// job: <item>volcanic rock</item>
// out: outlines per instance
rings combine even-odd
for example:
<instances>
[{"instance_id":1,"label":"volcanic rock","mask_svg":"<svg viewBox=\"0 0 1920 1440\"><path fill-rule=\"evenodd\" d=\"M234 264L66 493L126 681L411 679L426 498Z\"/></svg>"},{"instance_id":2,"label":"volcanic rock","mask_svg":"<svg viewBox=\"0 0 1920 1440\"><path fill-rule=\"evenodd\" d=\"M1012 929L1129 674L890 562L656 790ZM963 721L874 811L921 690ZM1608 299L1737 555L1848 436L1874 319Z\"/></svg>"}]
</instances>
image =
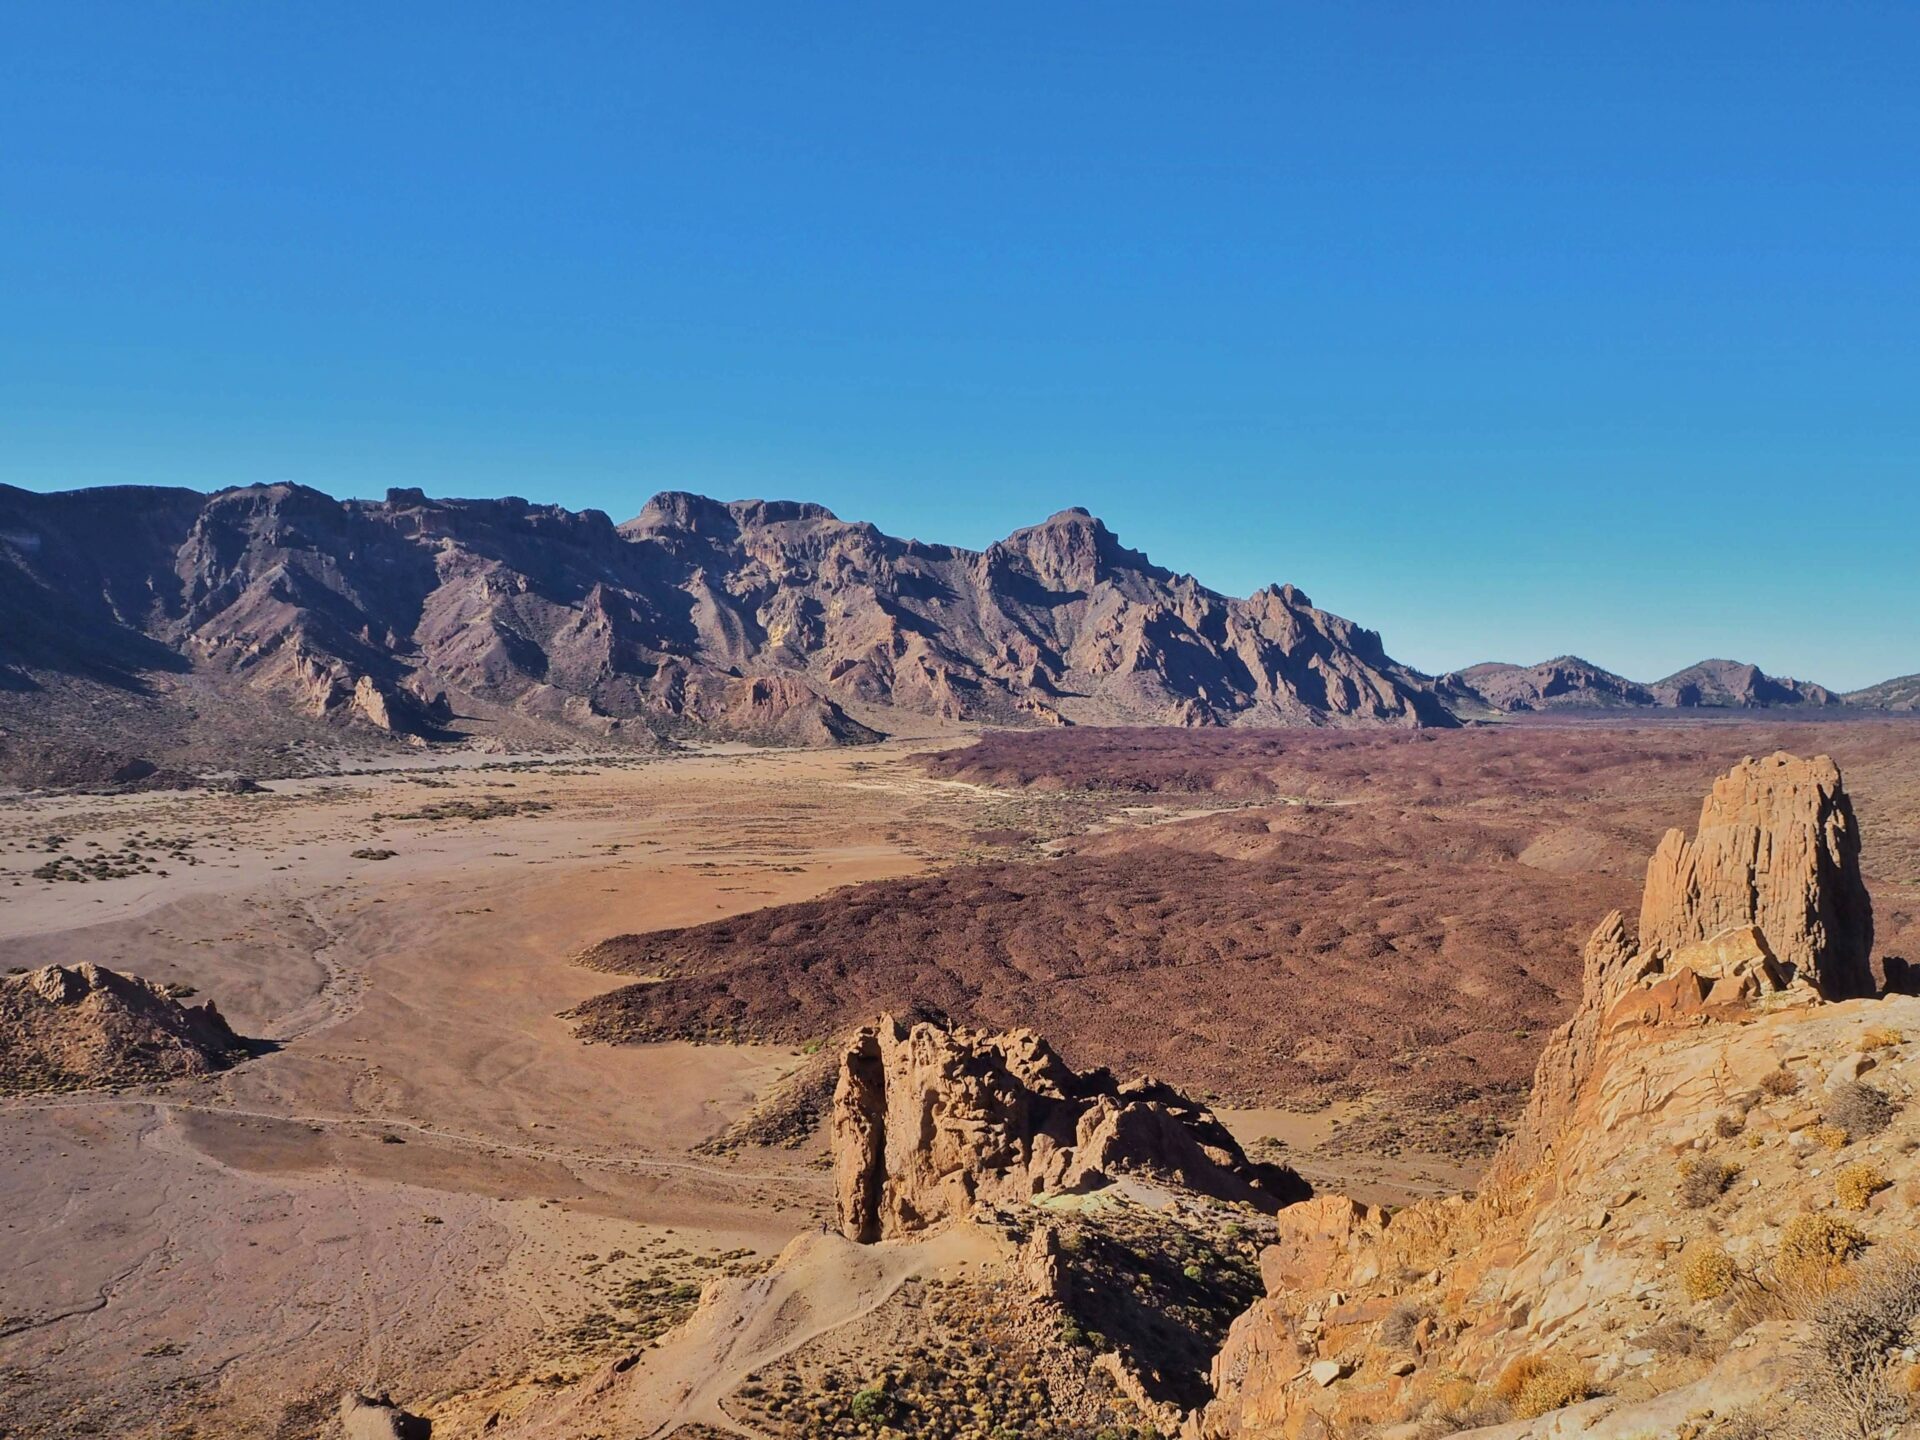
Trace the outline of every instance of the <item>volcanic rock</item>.
<instances>
[{"instance_id":1,"label":"volcanic rock","mask_svg":"<svg viewBox=\"0 0 1920 1440\"><path fill-rule=\"evenodd\" d=\"M1377 635L1318 608L1291 586L1232 600L1152 564L1084 511L1066 511L978 552L893 538L810 504L659 494L631 522L519 500L436 500L402 489L379 501L338 501L307 487L280 484L216 492L133 489L40 495L0 486L0 721L44 722L62 694L80 725L98 724L83 701L111 690L204 730L221 710L168 699L198 687L250 714L277 706L289 725L349 728L372 738L465 735L593 736L637 744L685 733L815 744L859 743L876 737L845 705L894 707L957 720L1268 725L1453 725L1426 679L1387 656Z\"/></svg>"},{"instance_id":2,"label":"volcanic rock","mask_svg":"<svg viewBox=\"0 0 1920 1440\"><path fill-rule=\"evenodd\" d=\"M1273 1210L1310 1192L1291 1169L1251 1162L1210 1110L1149 1079L1119 1085L1105 1069L1076 1074L1032 1031L986 1034L887 1017L856 1035L843 1055L832 1108L831 1133L841 1231L860 1243L907 1236L968 1213L978 1204L1024 1203L1037 1194L1085 1191L1126 1172L1158 1176L1201 1194Z\"/></svg>"},{"instance_id":3,"label":"volcanic rock","mask_svg":"<svg viewBox=\"0 0 1920 1440\"><path fill-rule=\"evenodd\" d=\"M87 963L71 967L54 965L20 975L0 977L0 1093L149 1082L218 1071L247 1054L246 1043L232 1031L211 1001L187 1007L150 982Z\"/></svg>"}]
</instances>

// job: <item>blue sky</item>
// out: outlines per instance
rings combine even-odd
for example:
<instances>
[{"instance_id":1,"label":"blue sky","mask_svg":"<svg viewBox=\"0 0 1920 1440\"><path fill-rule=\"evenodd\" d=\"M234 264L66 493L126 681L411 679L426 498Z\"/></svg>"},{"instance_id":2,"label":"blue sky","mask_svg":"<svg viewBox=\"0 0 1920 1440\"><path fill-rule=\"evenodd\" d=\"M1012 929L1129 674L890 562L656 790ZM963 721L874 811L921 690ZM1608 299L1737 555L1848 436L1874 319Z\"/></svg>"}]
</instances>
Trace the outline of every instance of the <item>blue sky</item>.
<instances>
[{"instance_id":1,"label":"blue sky","mask_svg":"<svg viewBox=\"0 0 1920 1440\"><path fill-rule=\"evenodd\" d=\"M1232 592L1290 579L1424 668L1574 652L1645 679L1714 653L1847 687L1920 668L1920 7L1909 3L910 5L59 4L0 9L0 480L45 489L122 481L216 487L285 478L362 496L402 483L450 494L521 494L630 515L658 488L811 498L895 532L977 545L1070 504L1085 504L1154 558Z\"/></svg>"}]
</instances>

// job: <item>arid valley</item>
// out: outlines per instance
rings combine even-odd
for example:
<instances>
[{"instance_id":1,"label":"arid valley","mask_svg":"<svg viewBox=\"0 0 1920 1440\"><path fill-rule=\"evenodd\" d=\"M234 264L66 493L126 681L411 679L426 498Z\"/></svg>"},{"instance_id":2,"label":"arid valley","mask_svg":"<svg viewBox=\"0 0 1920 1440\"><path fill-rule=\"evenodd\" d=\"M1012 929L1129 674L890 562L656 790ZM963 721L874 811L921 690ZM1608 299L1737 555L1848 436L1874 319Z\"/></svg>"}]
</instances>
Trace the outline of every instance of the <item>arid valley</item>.
<instances>
[{"instance_id":1,"label":"arid valley","mask_svg":"<svg viewBox=\"0 0 1920 1440\"><path fill-rule=\"evenodd\" d=\"M840 1240L827 1110L847 1037L885 1012L981 1033L1032 1027L1074 1068L1153 1075L1213 1107L1242 1149L1330 1193L1389 1207L1475 1189L1490 1152L1519 1118L1542 1046L1580 997L1580 942L1607 908L1639 905L1639 872L1663 829L1688 826L1708 782L1746 754L1833 754L1858 810L1877 955L1920 955L1920 728L1907 721L1721 721L1539 723L1442 732L997 731L817 751L718 746L664 755L420 756L237 792L19 793L0 807L0 944L10 975L85 964L135 974L191 1005L211 999L248 1051L228 1067L157 1084L134 1075L16 1090L0 1103L5 1225L0 1411L8 1435L283 1436L333 1434L343 1391L388 1395L443 1436L915 1434L915 1425L851 1407L929 1344L990 1345L1037 1376L1013 1398L955 1374L953 1404L988 1433L1147 1433L1208 1396L1206 1352L1181 1384L1150 1330L1130 1342L1167 1385L1113 1384L1076 1344L1024 1333L1007 1293L1019 1232L976 1223L867 1247ZM1242 1208L1233 1258L1176 1312L1185 1346L1215 1349L1257 1289L1261 1210ZM1152 1225L1188 1204L1116 1173L1093 1190ZM765 1405L790 1373L815 1405Z\"/></svg>"}]
</instances>

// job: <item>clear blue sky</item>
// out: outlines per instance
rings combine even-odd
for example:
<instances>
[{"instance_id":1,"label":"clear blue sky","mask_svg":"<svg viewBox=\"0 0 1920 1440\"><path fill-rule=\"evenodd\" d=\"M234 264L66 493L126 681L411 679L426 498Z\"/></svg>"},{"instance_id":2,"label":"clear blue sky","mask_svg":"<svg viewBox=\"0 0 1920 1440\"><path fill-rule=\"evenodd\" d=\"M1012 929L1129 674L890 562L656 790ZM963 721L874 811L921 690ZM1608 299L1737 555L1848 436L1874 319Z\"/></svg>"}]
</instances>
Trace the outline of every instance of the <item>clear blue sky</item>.
<instances>
[{"instance_id":1,"label":"clear blue sky","mask_svg":"<svg viewBox=\"0 0 1920 1440\"><path fill-rule=\"evenodd\" d=\"M630 515L658 488L814 498L894 532L977 545L1071 503L1085 504L1158 560L1236 593L1282 578L1384 633L1393 653L1427 668L1573 652L1647 679L1712 652L1849 687L1920 667L1920 5L1847 3L967 4L100 4L52 0L0 12L0 480L46 489L119 481L216 486L285 478L352 495L410 483L444 494L516 493Z\"/></svg>"}]
</instances>

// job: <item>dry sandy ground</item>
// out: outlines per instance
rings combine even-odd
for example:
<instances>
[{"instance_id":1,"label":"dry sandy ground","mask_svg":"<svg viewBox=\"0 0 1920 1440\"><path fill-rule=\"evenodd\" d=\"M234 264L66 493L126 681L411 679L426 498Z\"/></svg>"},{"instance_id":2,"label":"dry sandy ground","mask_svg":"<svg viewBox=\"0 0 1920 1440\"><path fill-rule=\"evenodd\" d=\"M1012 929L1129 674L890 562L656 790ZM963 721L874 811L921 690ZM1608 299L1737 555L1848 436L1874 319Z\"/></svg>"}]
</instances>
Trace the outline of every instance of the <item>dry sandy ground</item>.
<instances>
[{"instance_id":1,"label":"dry sandy ground","mask_svg":"<svg viewBox=\"0 0 1920 1440\"><path fill-rule=\"evenodd\" d=\"M669 759L422 767L274 784L269 794L0 798L0 969L92 960L212 997L239 1031L277 1048L221 1076L149 1092L53 1096L0 1103L0 1436L304 1436L323 1434L344 1385L389 1389L458 1440L498 1413L509 1426L561 1413L553 1384L583 1375L653 1332L607 1331L605 1317L678 1318L690 1287L725 1274L748 1286L756 1266L829 1218L821 1144L715 1157L694 1152L802 1058L787 1046L582 1045L558 1014L629 979L580 968L568 957L611 934L683 926L964 860L1030 855L1053 839L1161 822L1241 802L1211 795L1093 799L930 777L906 757L929 748L924 740L841 752L718 751ZM1230 1118L1245 1140L1278 1135L1314 1180L1389 1200L1459 1186L1466 1172L1410 1151L1384 1166L1312 1155L1341 1116L1251 1112ZM827 1244L808 1253L837 1278L807 1299L810 1328L864 1315L905 1275L959 1262L946 1254L853 1257ZM657 1368L681 1418L724 1424L696 1346L679 1337ZM81 883L35 879L52 837L77 860L139 848L150 872ZM679 1312L632 1299L646 1283L680 1285Z\"/></svg>"},{"instance_id":2,"label":"dry sandy ground","mask_svg":"<svg viewBox=\"0 0 1920 1440\"><path fill-rule=\"evenodd\" d=\"M7 968L92 960L211 996L240 1031L280 1048L212 1080L145 1093L45 1096L0 1107L0 1434L313 1435L346 1383L384 1387L418 1404L536 1373L570 1376L594 1362L593 1347L567 1332L648 1263L702 1278L701 1259L746 1250L767 1257L826 1216L830 1190L809 1153L714 1159L689 1153L797 1060L792 1050L755 1047L583 1046L556 1014L616 982L568 963L570 953L614 930L680 924L921 868L971 849L993 801L976 787L919 778L887 751L737 752L627 764L395 772L277 784L269 795L17 798L0 805L0 962ZM198 865L165 862L167 873L76 883L32 879L51 834L72 854L117 850L135 832L189 837ZM487 819L375 819L432 806L494 800L550 806ZM365 847L398 851L383 861L353 859Z\"/></svg>"}]
</instances>

